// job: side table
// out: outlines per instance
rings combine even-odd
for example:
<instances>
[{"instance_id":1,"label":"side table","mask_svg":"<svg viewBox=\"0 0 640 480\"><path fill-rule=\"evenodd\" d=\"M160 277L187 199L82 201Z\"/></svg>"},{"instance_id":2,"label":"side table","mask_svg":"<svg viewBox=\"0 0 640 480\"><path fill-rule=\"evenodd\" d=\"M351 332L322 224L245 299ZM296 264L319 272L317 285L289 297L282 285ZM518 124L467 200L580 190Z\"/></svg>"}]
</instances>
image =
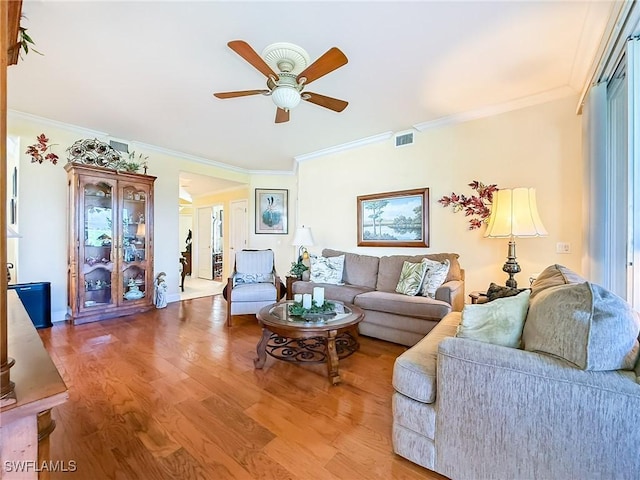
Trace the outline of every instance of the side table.
<instances>
[{"instance_id":1,"label":"side table","mask_svg":"<svg viewBox=\"0 0 640 480\"><path fill-rule=\"evenodd\" d=\"M286 276L286 299L289 300L293 300L292 284L299 280L299 278L294 276Z\"/></svg>"},{"instance_id":2,"label":"side table","mask_svg":"<svg viewBox=\"0 0 640 480\"><path fill-rule=\"evenodd\" d=\"M486 292L478 291L472 291L469 295L472 304L486 303L487 299Z\"/></svg>"}]
</instances>

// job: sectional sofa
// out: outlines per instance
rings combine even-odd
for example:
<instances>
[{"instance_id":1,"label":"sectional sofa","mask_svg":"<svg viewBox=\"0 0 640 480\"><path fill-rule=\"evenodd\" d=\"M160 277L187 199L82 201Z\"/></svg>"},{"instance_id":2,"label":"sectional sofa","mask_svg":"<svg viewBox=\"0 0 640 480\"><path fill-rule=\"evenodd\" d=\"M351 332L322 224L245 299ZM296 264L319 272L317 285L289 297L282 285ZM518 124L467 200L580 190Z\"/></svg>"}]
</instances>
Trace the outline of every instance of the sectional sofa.
<instances>
[{"instance_id":1,"label":"sectional sofa","mask_svg":"<svg viewBox=\"0 0 640 480\"><path fill-rule=\"evenodd\" d=\"M578 479L640 479L640 369L638 336L640 319L627 303L601 287L589 283L564 267L552 264L533 283L525 312L520 349L457 336L458 326L470 308L504 308L504 304L494 307L490 304L465 306L464 312L451 312L420 342L402 354L395 362L393 377L393 445L396 453L418 464L456 480L507 479L531 480Z\"/></svg>"},{"instance_id":2,"label":"sectional sofa","mask_svg":"<svg viewBox=\"0 0 640 480\"><path fill-rule=\"evenodd\" d=\"M464 303L464 272L458 260L459 255L454 253L443 253L416 255L396 255L379 257L352 253L325 248L322 252L323 257L345 256L341 285L296 281L292 286L293 293L312 293L314 287L320 286L325 288L325 298L354 304L365 310L365 317L359 326L361 334L408 346L416 344L450 312L462 310ZM417 295L413 296L396 293L396 287L404 262L418 263L424 258L439 261L449 260L450 266L445 283L438 288L434 298Z\"/></svg>"}]
</instances>

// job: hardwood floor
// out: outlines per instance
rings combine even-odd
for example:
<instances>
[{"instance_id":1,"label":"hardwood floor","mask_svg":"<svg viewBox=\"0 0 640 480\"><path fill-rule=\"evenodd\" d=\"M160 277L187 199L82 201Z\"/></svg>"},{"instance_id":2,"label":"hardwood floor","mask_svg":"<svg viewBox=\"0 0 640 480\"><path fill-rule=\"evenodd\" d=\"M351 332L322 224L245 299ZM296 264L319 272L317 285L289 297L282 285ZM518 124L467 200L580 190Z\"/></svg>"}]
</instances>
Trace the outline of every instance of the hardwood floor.
<instances>
[{"instance_id":1,"label":"hardwood floor","mask_svg":"<svg viewBox=\"0 0 640 480\"><path fill-rule=\"evenodd\" d=\"M169 304L167 308L139 315L76 326L64 324L38 331L69 389L70 401L52 410L58 426L51 436L51 459L78 465L74 473L52 473L51 478L146 479L445 479L393 454L391 443L391 378L394 359L406 348L362 336L360 350L340 363L341 385L330 387L325 366L291 364L268 357L264 370L254 370L255 347L261 333L254 316L234 317L234 327L226 328L226 304L220 295Z\"/></svg>"}]
</instances>

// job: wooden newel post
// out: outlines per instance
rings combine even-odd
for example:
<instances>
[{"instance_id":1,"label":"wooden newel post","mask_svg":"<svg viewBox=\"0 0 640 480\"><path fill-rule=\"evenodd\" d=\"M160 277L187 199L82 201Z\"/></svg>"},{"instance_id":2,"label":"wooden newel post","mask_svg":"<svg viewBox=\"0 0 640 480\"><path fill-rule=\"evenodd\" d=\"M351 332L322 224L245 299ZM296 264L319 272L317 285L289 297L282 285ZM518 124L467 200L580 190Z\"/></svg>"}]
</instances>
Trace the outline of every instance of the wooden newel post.
<instances>
[{"instance_id":1,"label":"wooden newel post","mask_svg":"<svg viewBox=\"0 0 640 480\"><path fill-rule=\"evenodd\" d=\"M0 36L0 172L4 172L0 177L5 179L7 170L6 155L7 121L6 117L7 107L7 68L10 63L9 56L9 50L15 51L17 41L21 10L22 0L15 1L0 1L0 32L5 33ZM7 277L1 269L0 273L0 405L7 405L15 402L14 384L10 379L10 370L14 362L8 355L7 346L8 335L7 322ZM2 180L0 184L0 259L2 263L1 267L4 269L7 262L7 223L6 208L7 188L6 181Z\"/></svg>"}]
</instances>

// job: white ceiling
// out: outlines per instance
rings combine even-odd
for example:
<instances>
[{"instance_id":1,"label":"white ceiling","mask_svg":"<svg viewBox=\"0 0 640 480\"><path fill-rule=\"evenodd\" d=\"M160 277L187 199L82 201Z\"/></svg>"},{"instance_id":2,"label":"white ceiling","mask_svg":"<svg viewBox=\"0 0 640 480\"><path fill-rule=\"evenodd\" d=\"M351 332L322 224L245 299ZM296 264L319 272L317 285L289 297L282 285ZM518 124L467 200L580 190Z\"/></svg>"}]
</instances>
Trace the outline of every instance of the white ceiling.
<instances>
[{"instance_id":1,"label":"white ceiling","mask_svg":"<svg viewBox=\"0 0 640 480\"><path fill-rule=\"evenodd\" d=\"M95 130L117 138L180 152L250 171L291 171L295 157L391 131L404 131L415 125L511 102L540 101L581 91L612 10L612 1L518 1L306 2L234 1L124 2L24 0L24 24L43 56L31 53L8 71L8 107L17 111ZM334 45L342 49L350 63L315 82L311 91L349 101L347 109L340 114L304 101L292 111L290 123L274 124L275 107L269 97L255 96L223 100L212 97L214 92L265 88L265 77L225 45L232 39L245 40L259 53L272 42L292 42L305 48L313 61Z\"/></svg>"}]
</instances>

